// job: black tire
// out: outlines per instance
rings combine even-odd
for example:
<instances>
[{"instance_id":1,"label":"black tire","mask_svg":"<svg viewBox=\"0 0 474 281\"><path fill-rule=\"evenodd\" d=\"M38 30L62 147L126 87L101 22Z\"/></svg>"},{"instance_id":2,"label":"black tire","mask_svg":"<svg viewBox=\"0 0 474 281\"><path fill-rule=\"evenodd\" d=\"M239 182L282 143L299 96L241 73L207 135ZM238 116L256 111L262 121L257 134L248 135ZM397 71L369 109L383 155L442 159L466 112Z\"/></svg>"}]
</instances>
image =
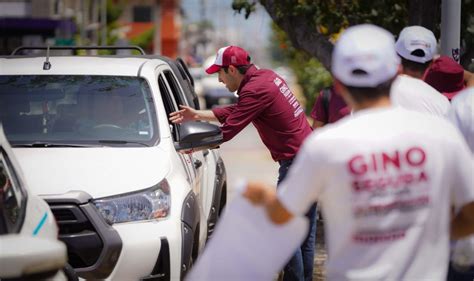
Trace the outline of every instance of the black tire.
<instances>
[{"instance_id":1,"label":"black tire","mask_svg":"<svg viewBox=\"0 0 474 281\"><path fill-rule=\"evenodd\" d=\"M221 216L224 209L226 205L227 199L227 191L226 184L225 182L221 191L221 195L219 207L217 220L219 220L220 216Z\"/></svg>"}]
</instances>

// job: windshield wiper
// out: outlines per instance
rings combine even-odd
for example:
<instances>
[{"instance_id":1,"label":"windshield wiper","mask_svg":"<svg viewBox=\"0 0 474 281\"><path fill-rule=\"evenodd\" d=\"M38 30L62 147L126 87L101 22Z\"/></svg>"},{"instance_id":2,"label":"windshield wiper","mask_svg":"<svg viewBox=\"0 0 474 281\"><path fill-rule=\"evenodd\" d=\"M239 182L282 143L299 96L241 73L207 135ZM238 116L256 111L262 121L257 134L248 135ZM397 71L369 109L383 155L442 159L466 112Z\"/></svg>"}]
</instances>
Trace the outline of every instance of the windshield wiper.
<instances>
[{"instance_id":1,"label":"windshield wiper","mask_svg":"<svg viewBox=\"0 0 474 281\"><path fill-rule=\"evenodd\" d=\"M42 142L33 142L31 143L24 143L12 144L12 147L59 147L97 147L97 145L83 144L76 144L62 143Z\"/></svg>"},{"instance_id":2,"label":"windshield wiper","mask_svg":"<svg viewBox=\"0 0 474 281\"><path fill-rule=\"evenodd\" d=\"M102 144L133 144L137 144L143 146L148 147L150 146L144 143L133 141L115 140L99 140L98 142Z\"/></svg>"}]
</instances>

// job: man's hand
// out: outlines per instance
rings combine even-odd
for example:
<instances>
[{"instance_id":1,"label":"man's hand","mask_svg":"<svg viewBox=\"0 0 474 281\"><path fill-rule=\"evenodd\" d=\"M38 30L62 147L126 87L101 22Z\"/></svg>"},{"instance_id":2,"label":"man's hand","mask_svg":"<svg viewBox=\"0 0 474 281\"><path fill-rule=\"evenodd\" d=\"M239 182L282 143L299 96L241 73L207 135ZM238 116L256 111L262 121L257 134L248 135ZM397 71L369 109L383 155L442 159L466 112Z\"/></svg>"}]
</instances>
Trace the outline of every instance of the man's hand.
<instances>
[{"instance_id":1,"label":"man's hand","mask_svg":"<svg viewBox=\"0 0 474 281\"><path fill-rule=\"evenodd\" d=\"M243 194L243 196L256 205L263 205L266 210L269 217L272 222L276 224L284 224L293 218L293 214L282 205L277 196L275 189L262 183L254 182L249 182Z\"/></svg>"},{"instance_id":2,"label":"man's hand","mask_svg":"<svg viewBox=\"0 0 474 281\"><path fill-rule=\"evenodd\" d=\"M191 107L183 105L180 105L181 110L170 113L170 117L169 119L172 123L176 124L180 124L184 122L189 121L199 120L199 116L197 110Z\"/></svg>"},{"instance_id":3,"label":"man's hand","mask_svg":"<svg viewBox=\"0 0 474 281\"><path fill-rule=\"evenodd\" d=\"M243 194L243 196L256 205L265 205L265 203L275 196L275 190L264 184L259 182L249 182Z\"/></svg>"}]
</instances>

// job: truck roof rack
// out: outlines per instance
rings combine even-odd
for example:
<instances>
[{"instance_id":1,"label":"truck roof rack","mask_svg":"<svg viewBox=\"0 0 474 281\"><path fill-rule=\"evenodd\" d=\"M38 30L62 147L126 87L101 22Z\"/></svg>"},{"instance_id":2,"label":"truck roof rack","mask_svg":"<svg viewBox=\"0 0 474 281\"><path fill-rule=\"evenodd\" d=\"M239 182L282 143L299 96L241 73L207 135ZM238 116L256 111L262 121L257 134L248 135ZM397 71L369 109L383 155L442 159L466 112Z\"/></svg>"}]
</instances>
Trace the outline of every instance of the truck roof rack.
<instances>
[{"instance_id":1,"label":"truck roof rack","mask_svg":"<svg viewBox=\"0 0 474 281\"><path fill-rule=\"evenodd\" d=\"M17 48L11 53L11 56L14 56L21 52L25 50L80 50L134 50L139 51L141 55L146 55L145 51L140 47L138 46L21 46Z\"/></svg>"}]
</instances>

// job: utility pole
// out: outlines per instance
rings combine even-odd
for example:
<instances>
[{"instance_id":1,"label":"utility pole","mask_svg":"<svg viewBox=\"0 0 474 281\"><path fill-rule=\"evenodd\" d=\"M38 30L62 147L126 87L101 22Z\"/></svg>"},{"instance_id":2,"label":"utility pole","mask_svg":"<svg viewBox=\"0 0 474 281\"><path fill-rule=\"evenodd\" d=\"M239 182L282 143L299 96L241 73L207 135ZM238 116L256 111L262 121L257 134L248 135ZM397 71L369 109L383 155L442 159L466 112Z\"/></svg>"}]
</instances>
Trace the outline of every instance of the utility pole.
<instances>
[{"instance_id":1,"label":"utility pole","mask_svg":"<svg viewBox=\"0 0 474 281\"><path fill-rule=\"evenodd\" d=\"M81 19L80 28L80 38L81 42L80 43L81 45L85 45L86 31L86 9L85 0L80 0L80 16L81 14L80 21Z\"/></svg>"},{"instance_id":2,"label":"utility pole","mask_svg":"<svg viewBox=\"0 0 474 281\"><path fill-rule=\"evenodd\" d=\"M107 44L107 0L101 0L101 44L102 46L106 46Z\"/></svg>"},{"instance_id":3,"label":"utility pole","mask_svg":"<svg viewBox=\"0 0 474 281\"><path fill-rule=\"evenodd\" d=\"M444 55L449 56L459 63L460 61L460 44L461 22L461 0L442 0L441 15L441 54Z\"/></svg>"}]
</instances>

